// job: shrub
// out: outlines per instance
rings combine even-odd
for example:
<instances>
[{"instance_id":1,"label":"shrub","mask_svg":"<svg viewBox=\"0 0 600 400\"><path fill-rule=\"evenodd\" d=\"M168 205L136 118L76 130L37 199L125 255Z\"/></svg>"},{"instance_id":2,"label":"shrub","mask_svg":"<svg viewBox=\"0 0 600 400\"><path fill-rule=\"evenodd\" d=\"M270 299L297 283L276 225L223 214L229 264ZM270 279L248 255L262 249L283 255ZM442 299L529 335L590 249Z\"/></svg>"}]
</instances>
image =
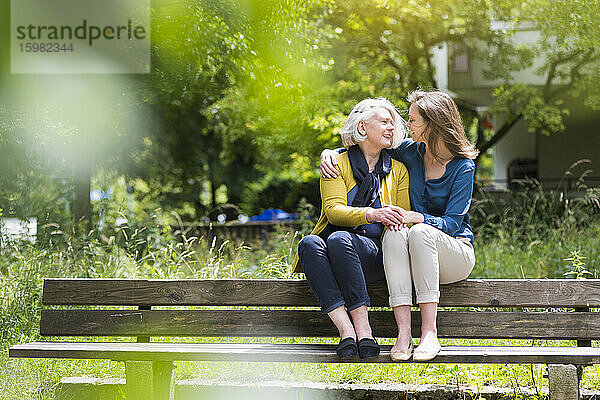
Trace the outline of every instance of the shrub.
<instances>
[{"instance_id":1,"label":"shrub","mask_svg":"<svg viewBox=\"0 0 600 400\"><path fill-rule=\"evenodd\" d=\"M588 226L600 217L600 188L588 188L583 181L585 173L577 181L574 192L570 190L564 178L556 188L551 190L544 190L542 184L537 180L529 178L519 181L519 189L500 193L479 192L474 198L470 213L472 225L477 235L483 238L491 238L501 235L509 235L516 241L523 239L542 239L552 230L571 230ZM566 171L564 177L570 176L570 171Z\"/></svg>"},{"instance_id":2,"label":"shrub","mask_svg":"<svg viewBox=\"0 0 600 400\"><path fill-rule=\"evenodd\" d=\"M319 176L317 175L304 179L293 174L286 173L284 174L270 174L266 176L260 181L250 184L244 192L244 201L241 207L250 215L257 214L266 208L278 208L290 212L296 211L301 200L303 197L308 203L318 206L320 205L319 182Z\"/></svg>"}]
</instances>

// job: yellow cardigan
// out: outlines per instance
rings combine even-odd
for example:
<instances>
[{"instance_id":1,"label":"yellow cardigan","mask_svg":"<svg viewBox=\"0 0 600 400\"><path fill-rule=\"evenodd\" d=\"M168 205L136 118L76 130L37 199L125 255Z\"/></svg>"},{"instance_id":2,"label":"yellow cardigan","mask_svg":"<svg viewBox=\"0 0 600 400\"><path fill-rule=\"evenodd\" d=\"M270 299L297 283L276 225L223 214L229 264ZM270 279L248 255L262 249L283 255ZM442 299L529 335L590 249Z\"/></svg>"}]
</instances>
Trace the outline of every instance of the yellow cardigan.
<instances>
[{"instance_id":1,"label":"yellow cardigan","mask_svg":"<svg viewBox=\"0 0 600 400\"><path fill-rule=\"evenodd\" d=\"M321 233L329 223L339 226L352 227L367 224L366 214L369 207L356 207L348 206L347 195L357 184L355 180L347 152L337 155L337 168L340 173L335 179L320 178L320 189L322 205L319 219L311 234L317 235ZM380 182L379 195L382 206L387 205L396 205L410 211L409 188L409 175L405 166L399 161L392 159L392 168L388 175ZM303 272L296 252L293 268L294 273Z\"/></svg>"}]
</instances>

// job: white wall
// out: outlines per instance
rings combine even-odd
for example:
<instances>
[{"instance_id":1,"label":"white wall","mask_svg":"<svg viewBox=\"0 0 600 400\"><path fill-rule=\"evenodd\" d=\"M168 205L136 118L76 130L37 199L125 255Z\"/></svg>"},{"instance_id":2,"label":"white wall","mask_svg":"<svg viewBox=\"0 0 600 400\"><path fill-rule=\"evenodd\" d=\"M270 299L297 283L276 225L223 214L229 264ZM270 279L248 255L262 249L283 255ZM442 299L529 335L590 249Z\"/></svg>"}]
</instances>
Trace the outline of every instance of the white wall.
<instances>
[{"instance_id":1,"label":"white wall","mask_svg":"<svg viewBox=\"0 0 600 400\"><path fill-rule=\"evenodd\" d=\"M537 69L543 65L543 57L535 58L531 67L512 73L512 83L524 83L536 85L543 85L545 82L545 78L535 73ZM481 60L471 58L471 65L472 83L474 87L494 87L504 83L499 80L489 80L484 77L483 71L487 66L487 60ZM519 45L534 45L540 37L540 32L532 30L525 30L523 31L517 31L512 37L512 43Z\"/></svg>"},{"instance_id":2,"label":"white wall","mask_svg":"<svg viewBox=\"0 0 600 400\"><path fill-rule=\"evenodd\" d=\"M507 169L511 161L518 158L536 158L536 134L527 131L527 126L523 121L519 121L504 138L502 138L494 148L494 179L499 180L503 180L504 183L497 184L500 187L506 187ZM497 118L495 122L495 127L500 127L503 121Z\"/></svg>"},{"instance_id":3,"label":"white wall","mask_svg":"<svg viewBox=\"0 0 600 400\"><path fill-rule=\"evenodd\" d=\"M431 60L432 63L435 67L435 79L437 84L437 88L443 91L447 91L448 87L448 49L445 43L439 46L435 46L432 51Z\"/></svg>"},{"instance_id":4,"label":"white wall","mask_svg":"<svg viewBox=\"0 0 600 400\"><path fill-rule=\"evenodd\" d=\"M539 173L541 179L554 179L561 178L567 169L575 162L581 159L591 159L592 164L583 165L572 172L577 176L586 169L592 169L591 177L597 178L592 183L599 184L600 172L600 115L596 113L588 115L588 118L579 120L567 120L567 131L549 136L544 136L540 135L538 140L539 154Z\"/></svg>"}]
</instances>

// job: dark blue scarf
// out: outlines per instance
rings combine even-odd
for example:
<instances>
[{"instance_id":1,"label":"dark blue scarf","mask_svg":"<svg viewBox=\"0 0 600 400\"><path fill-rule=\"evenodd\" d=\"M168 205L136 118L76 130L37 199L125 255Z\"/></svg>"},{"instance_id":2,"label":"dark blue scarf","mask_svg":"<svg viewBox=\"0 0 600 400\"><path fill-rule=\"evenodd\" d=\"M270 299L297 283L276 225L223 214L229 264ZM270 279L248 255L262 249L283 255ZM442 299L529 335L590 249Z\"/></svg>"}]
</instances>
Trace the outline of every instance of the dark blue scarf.
<instances>
[{"instance_id":1,"label":"dark blue scarf","mask_svg":"<svg viewBox=\"0 0 600 400\"><path fill-rule=\"evenodd\" d=\"M348 155L353 174L358 186L358 190L352 202L351 206L358 207L369 207L373 205L378 196L381 179L385 177L391 170L391 157L386 149L382 150L378 161L373 172L369 172L369 168L365 158L358 145L354 145L348 149Z\"/></svg>"},{"instance_id":2,"label":"dark blue scarf","mask_svg":"<svg viewBox=\"0 0 600 400\"><path fill-rule=\"evenodd\" d=\"M369 172L368 165L364 156L358 145L348 148L348 154L353 174L358 186L358 190L351 204L350 205L354 207L368 207L374 204L379 192L380 181L391 171L391 157L386 149L382 150L379 159L373 172ZM329 223L319 236L326 240L329 235L336 231L346 231L361 235L365 235L365 230L361 227L343 227L334 225Z\"/></svg>"}]
</instances>

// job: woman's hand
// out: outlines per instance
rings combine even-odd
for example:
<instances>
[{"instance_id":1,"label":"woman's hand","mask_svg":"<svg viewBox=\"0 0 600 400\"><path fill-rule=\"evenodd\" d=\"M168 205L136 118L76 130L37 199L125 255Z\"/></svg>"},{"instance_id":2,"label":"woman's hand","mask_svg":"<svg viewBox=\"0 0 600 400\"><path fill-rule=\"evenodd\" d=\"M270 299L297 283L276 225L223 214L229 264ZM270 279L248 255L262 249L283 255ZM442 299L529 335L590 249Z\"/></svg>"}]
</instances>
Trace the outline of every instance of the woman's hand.
<instances>
[{"instance_id":1,"label":"woman's hand","mask_svg":"<svg viewBox=\"0 0 600 400\"><path fill-rule=\"evenodd\" d=\"M367 220L370 222L380 222L390 228L391 230L396 231L405 228L410 223L420 223L424 222L424 218L423 214L413 211L406 210L400 207L392 205L390 205L377 209L370 209L367 213Z\"/></svg>"},{"instance_id":2,"label":"woman's hand","mask_svg":"<svg viewBox=\"0 0 600 400\"><path fill-rule=\"evenodd\" d=\"M383 225L390 226L405 226L404 218L401 212L402 209L400 207L388 205L381 208L371 208L367 210L366 216L369 223L376 222L382 223Z\"/></svg>"},{"instance_id":3,"label":"woman's hand","mask_svg":"<svg viewBox=\"0 0 600 400\"><path fill-rule=\"evenodd\" d=\"M326 149L322 151L320 159L320 170L322 178L328 178L330 179L338 177L339 172L334 165L337 165L337 158L338 153L333 150Z\"/></svg>"},{"instance_id":4,"label":"woman's hand","mask_svg":"<svg viewBox=\"0 0 600 400\"><path fill-rule=\"evenodd\" d=\"M405 210L402 209L402 213L404 221L405 224L412 223L423 223L424 221L424 215L418 212Z\"/></svg>"}]
</instances>

